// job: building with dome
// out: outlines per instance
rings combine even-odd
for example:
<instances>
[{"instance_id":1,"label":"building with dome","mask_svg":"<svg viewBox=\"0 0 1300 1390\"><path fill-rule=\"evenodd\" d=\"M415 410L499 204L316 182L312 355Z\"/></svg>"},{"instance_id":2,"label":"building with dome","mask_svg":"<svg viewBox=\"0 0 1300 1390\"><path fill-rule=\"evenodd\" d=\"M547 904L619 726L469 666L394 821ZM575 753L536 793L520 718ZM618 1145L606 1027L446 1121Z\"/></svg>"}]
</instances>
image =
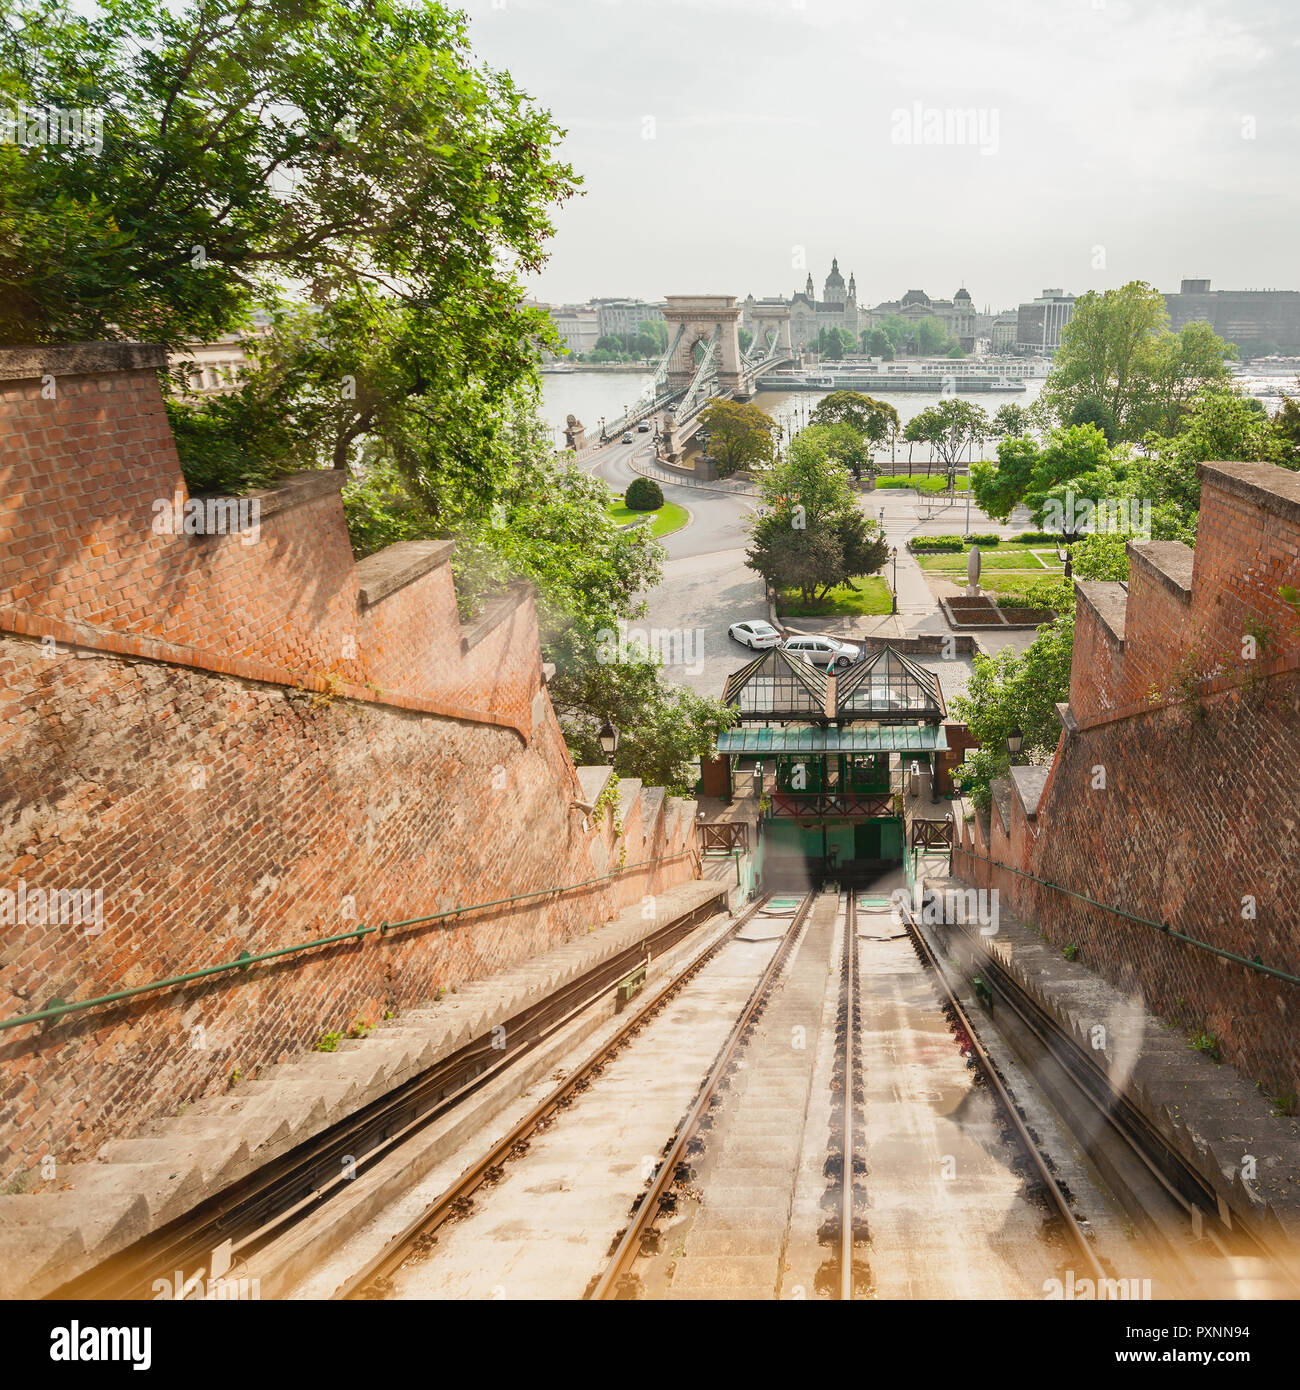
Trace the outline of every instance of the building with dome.
<instances>
[{"instance_id":1,"label":"building with dome","mask_svg":"<svg viewBox=\"0 0 1300 1390\"><path fill-rule=\"evenodd\" d=\"M821 300L817 299L812 275L808 274L803 289L795 292L790 300L756 300L752 294L744 300L741 324L751 332L755 331L752 311L755 305L779 303L788 305L791 313L790 326L791 341L796 350L817 350L820 328L831 326L847 330L858 341L863 326L857 300L856 278L851 272L847 285L838 267L838 258L833 258L832 267L824 282Z\"/></svg>"},{"instance_id":2,"label":"building with dome","mask_svg":"<svg viewBox=\"0 0 1300 1390\"><path fill-rule=\"evenodd\" d=\"M977 311L968 290L961 286L950 300L932 300L922 289L910 289L900 300L883 302L862 312L863 327L868 329L878 327L883 319L894 315L914 322L929 317L939 319L948 335L956 340L966 353L974 352L977 333Z\"/></svg>"}]
</instances>

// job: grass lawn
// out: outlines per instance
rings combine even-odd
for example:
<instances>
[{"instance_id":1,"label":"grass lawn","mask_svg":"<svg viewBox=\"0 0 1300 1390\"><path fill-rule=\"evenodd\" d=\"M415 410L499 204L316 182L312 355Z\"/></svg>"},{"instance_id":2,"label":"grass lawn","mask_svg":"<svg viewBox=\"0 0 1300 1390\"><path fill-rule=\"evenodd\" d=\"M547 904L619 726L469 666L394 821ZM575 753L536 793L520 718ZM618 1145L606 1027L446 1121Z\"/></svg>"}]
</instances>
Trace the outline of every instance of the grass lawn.
<instances>
[{"instance_id":1,"label":"grass lawn","mask_svg":"<svg viewBox=\"0 0 1300 1390\"><path fill-rule=\"evenodd\" d=\"M876 478L877 488L884 489L915 488L926 492L941 493L947 492L948 486L946 474L933 475L928 478L924 473L917 472L911 476L903 474L882 475ZM955 480L955 490L960 493L969 489L969 480L967 476L958 475Z\"/></svg>"},{"instance_id":2,"label":"grass lawn","mask_svg":"<svg viewBox=\"0 0 1300 1390\"><path fill-rule=\"evenodd\" d=\"M689 514L685 508L667 500L662 507L653 512L635 511L627 508L621 496L609 504L610 515L618 524L623 525L648 517L653 518L651 534L655 539L674 532L689 524Z\"/></svg>"},{"instance_id":3,"label":"grass lawn","mask_svg":"<svg viewBox=\"0 0 1300 1390\"><path fill-rule=\"evenodd\" d=\"M1013 551L983 547L981 558L981 574L993 571L1022 572L1033 579L1063 574L1063 565L1057 559L1053 550L1034 550L1027 547L1018 547ZM948 552L932 554L919 554L914 557L924 570L965 574L967 570L969 547L961 552Z\"/></svg>"},{"instance_id":4,"label":"grass lawn","mask_svg":"<svg viewBox=\"0 0 1300 1390\"><path fill-rule=\"evenodd\" d=\"M890 614L892 603L891 593L886 582L877 575L853 580L851 584L833 589L824 597L816 600L810 605L805 605L797 592L783 591L780 596L780 609L783 615L791 617L866 615Z\"/></svg>"}]
</instances>

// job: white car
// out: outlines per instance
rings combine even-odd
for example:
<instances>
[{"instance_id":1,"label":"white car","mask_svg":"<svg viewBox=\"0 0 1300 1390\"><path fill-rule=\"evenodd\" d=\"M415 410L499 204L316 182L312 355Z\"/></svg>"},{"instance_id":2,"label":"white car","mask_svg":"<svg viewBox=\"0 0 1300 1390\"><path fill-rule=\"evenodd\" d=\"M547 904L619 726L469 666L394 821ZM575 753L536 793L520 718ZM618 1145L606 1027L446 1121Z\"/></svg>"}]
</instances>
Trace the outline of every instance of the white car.
<instances>
[{"instance_id":1,"label":"white car","mask_svg":"<svg viewBox=\"0 0 1300 1390\"><path fill-rule=\"evenodd\" d=\"M732 624L729 629L729 636L754 650L763 650L773 648L781 644L781 633L764 620L749 620Z\"/></svg>"},{"instance_id":2,"label":"white car","mask_svg":"<svg viewBox=\"0 0 1300 1390\"><path fill-rule=\"evenodd\" d=\"M790 639L783 644L786 651L817 665L829 665L843 657L849 662L855 661L859 654L859 648L851 644L826 636L804 636Z\"/></svg>"}]
</instances>

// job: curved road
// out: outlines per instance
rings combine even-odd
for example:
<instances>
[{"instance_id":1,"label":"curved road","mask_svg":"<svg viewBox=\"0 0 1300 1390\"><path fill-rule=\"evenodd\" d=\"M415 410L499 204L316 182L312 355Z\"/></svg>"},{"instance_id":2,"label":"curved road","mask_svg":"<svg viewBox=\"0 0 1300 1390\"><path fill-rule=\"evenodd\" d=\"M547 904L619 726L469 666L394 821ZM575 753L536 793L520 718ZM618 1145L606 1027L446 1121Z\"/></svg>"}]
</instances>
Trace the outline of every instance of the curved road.
<instances>
[{"instance_id":1,"label":"curved road","mask_svg":"<svg viewBox=\"0 0 1300 1390\"><path fill-rule=\"evenodd\" d=\"M667 552L662 582L644 597L647 604L647 616L629 627L629 634L655 638L664 655L664 676L701 694L720 696L728 674L744 665L751 655L748 649L728 638L727 629L732 622L767 616L762 579L744 564L748 538L745 523L754 510L754 499L690 486L675 486L658 480L666 497L691 512L690 525L662 539ZM649 462L653 456L652 435L633 432L633 444L611 443L581 465L622 493L637 474L630 464L633 458Z\"/></svg>"}]
</instances>

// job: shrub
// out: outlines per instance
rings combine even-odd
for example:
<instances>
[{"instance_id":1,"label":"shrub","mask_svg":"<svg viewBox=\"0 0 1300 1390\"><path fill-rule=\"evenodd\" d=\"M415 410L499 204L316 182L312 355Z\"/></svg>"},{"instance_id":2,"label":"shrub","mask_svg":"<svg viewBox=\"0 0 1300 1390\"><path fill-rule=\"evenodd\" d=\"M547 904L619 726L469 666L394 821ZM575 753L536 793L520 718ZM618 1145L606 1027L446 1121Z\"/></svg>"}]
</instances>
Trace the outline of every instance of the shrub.
<instances>
[{"instance_id":1,"label":"shrub","mask_svg":"<svg viewBox=\"0 0 1300 1390\"><path fill-rule=\"evenodd\" d=\"M964 549L964 544L960 536L941 535L914 537L907 542L907 549L916 554L958 552Z\"/></svg>"},{"instance_id":2,"label":"shrub","mask_svg":"<svg viewBox=\"0 0 1300 1390\"><path fill-rule=\"evenodd\" d=\"M1058 534L1044 531L1028 531L1010 538L1013 543L1028 544L1034 544L1053 543L1059 541L1060 537Z\"/></svg>"},{"instance_id":3,"label":"shrub","mask_svg":"<svg viewBox=\"0 0 1300 1390\"><path fill-rule=\"evenodd\" d=\"M1002 538L997 535L969 535L962 538L964 543L982 547L994 547L1000 544Z\"/></svg>"},{"instance_id":4,"label":"shrub","mask_svg":"<svg viewBox=\"0 0 1300 1390\"><path fill-rule=\"evenodd\" d=\"M639 476L628 487L624 501L628 509L636 511L656 511L664 505L664 497L661 489L657 483L651 479Z\"/></svg>"}]
</instances>

